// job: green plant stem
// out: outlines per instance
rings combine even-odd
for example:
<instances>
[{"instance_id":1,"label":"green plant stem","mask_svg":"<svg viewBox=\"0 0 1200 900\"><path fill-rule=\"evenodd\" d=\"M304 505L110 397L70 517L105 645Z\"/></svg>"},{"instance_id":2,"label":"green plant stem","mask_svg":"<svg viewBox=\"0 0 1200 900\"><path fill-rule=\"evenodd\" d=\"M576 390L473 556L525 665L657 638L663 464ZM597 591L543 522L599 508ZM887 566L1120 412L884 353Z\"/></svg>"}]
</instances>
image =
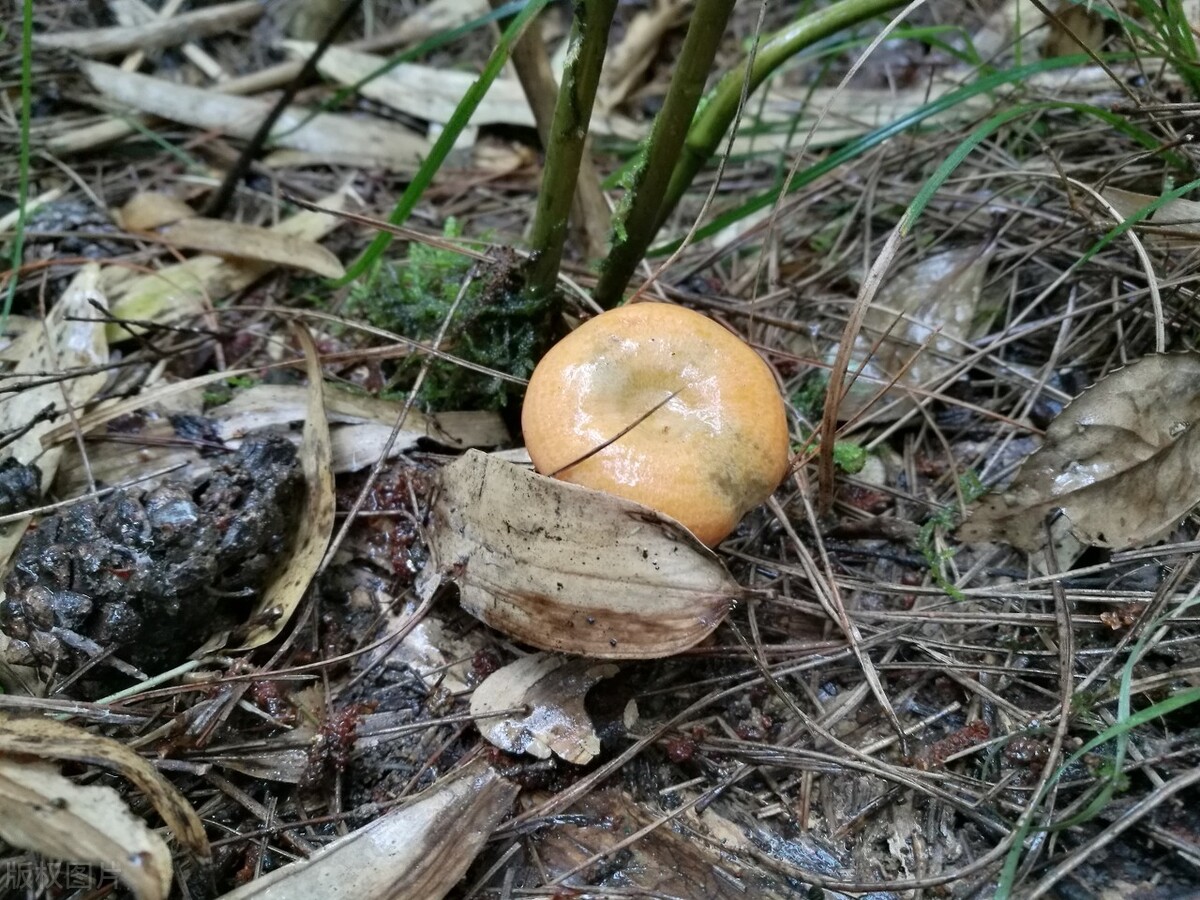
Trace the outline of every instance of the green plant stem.
<instances>
[{"instance_id":1,"label":"green plant stem","mask_svg":"<svg viewBox=\"0 0 1200 900\"><path fill-rule=\"evenodd\" d=\"M19 131L17 219L11 250L11 271L0 314L0 330L6 327L17 287L19 271L23 261L25 225L28 214L30 159L30 137L32 78L32 34L33 0L24 0L22 9L20 102L19 113Z\"/></svg>"},{"instance_id":2,"label":"green plant stem","mask_svg":"<svg viewBox=\"0 0 1200 900\"><path fill-rule=\"evenodd\" d=\"M734 0L698 0L664 102L646 144L643 161L635 173L623 221L617 227L612 249L603 267L594 298L603 308L612 308L620 302L625 287L656 233L664 195L686 137L734 4Z\"/></svg>"},{"instance_id":3,"label":"green plant stem","mask_svg":"<svg viewBox=\"0 0 1200 900\"><path fill-rule=\"evenodd\" d=\"M673 172L655 223L656 231L674 209L698 172L716 151L735 117L747 75L747 60L727 73L720 80L692 125ZM843 29L853 26L904 4L907 0L841 0L796 21L770 38L759 48L749 75L748 92L753 92L781 65L797 53Z\"/></svg>"},{"instance_id":4,"label":"green plant stem","mask_svg":"<svg viewBox=\"0 0 1200 900\"><path fill-rule=\"evenodd\" d=\"M576 7L565 68L555 107L549 142L546 147L546 161L531 238L532 255L526 276L528 289L534 298L549 297L555 289L567 230L569 214L574 198L589 125L607 45L608 34L618 0L582 0Z\"/></svg>"}]
</instances>

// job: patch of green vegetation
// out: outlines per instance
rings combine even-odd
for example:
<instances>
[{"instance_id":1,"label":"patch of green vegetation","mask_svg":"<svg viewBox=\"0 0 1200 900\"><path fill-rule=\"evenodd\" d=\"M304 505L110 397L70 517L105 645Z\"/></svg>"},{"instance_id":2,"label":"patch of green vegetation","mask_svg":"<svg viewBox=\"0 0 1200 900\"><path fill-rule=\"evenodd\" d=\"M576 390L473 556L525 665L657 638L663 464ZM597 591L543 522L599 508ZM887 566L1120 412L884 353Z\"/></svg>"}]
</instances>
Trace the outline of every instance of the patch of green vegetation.
<instances>
[{"instance_id":1,"label":"patch of green vegetation","mask_svg":"<svg viewBox=\"0 0 1200 900\"><path fill-rule=\"evenodd\" d=\"M259 378L249 375L238 375L229 377L205 390L203 394L203 401L206 409L221 405L230 401L237 392L247 389L259 383Z\"/></svg>"},{"instance_id":2,"label":"patch of green vegetation","mask_svg":"<svg viewBox=\"0 0 1200 900\"><path fill-rule=\"evenodd\" d=\"M516 259L499 259L481 268L458 301L464 283L472 276L473 260L450 250L413 243L406 261L382 264L370 278L354 287L347 303L350 313L365 318L370 324L425 343L433 342L450 315L449 325L440 349L465 361L522 378L529 377L551 331L554 300L534 299L521 291ZM427 411L454 409L501 409L521 395L519 385L469 369L449 360L433 359L416 400ZM393 385L405 390L412 385L425 359L420 353L402 360L394 374ZM443 229L446 237L458 237L462 230L452 218Z\"/></svg>"},{"instance_id":3,"label":"patch of green vegetation","mask_svg":"<svg viewBox=\"0 0 1200 900\"><path fill-rule=\"evenodd\" d=\"M868 451L857 443L846 441L836 441L833 452L835 465L848 474L856 474L864 468L868 457Z\"/></svg>"},{"instance_id":4,"label":"patch of green vegetation","mask_svg":"<svg viewBox=\"0 0 1200 900\"><path fill-rule=\"evenodd\" d=\"M824 371L811 374L805 379L799 388L792 392L789 399L791 403L804 419L808 421L814 421L822 416L828 384L828 376Z\"/></svg>"},{"instance_id":5,"label":"patch of green vegetation","mask_svg":"<svg viewBox=\"0 0 1200 900\"><path fill-rule=\"evenodd\" d=\"M948 575L948 563L956 556L957 550L941 543L939 538L956 527L960 520L959 510L954 506L945 506L933 513L922 526L918 534L917 546L925 559L935 584L953 598L960 600L965 596L954 585ZM965 503L970 503L986 493L986 488L973 470L968 470L959 476L959 488Z\"/></svg>"}]
</instances>

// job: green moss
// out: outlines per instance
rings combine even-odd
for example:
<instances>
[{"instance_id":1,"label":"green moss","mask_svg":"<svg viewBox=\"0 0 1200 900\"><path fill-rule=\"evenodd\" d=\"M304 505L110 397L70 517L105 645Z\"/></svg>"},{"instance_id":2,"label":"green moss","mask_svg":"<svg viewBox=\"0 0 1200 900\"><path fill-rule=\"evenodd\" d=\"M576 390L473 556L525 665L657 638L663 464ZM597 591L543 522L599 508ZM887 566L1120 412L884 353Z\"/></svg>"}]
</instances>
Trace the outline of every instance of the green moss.
<instances>
[{"instance_id":1,"label":"green moss","mask_svg":"<svg viewBox=\"0 0 1200 900\"><path fill-rule=\"evenodd\" d=\"M520 290L519 259L503 258L480 265L452 317L441 349L464 360L525 379L529 376L551 330L553 300L535 300ZM452 251L413 243L406 260L382 265L369 279L352 290L348 303L351 313L365 318L370 324L428 344L437 336L476 263ZM519 398L521 386L468 369L448 360L433 359L417 399L425 410L466 409L500 409ZM394 385L405 390L413 383L425 357L416 354L398 364L392 379ZM457 237L461 230L452 219L444 227L447 237Z\"/></svg>"},{"instance_id":2,"label":"green moss","mask_svg":"<svg viewBox=\"0 0 1200 900\"><path fill-rule=\"evenodd\" d=\"M928 518L918 533L917 546L930 568L931 577L938 586L954 599L963 599L963 593L955 587L947 574L947 565L958 550L947 546L939 547L938 536L953 530L960 522L960 514L956 506L947 506L939 509ZM959 476L959 488L965 503L971 504L988 490L973 470L968 470Z\"/></svg>"}]
</instances>

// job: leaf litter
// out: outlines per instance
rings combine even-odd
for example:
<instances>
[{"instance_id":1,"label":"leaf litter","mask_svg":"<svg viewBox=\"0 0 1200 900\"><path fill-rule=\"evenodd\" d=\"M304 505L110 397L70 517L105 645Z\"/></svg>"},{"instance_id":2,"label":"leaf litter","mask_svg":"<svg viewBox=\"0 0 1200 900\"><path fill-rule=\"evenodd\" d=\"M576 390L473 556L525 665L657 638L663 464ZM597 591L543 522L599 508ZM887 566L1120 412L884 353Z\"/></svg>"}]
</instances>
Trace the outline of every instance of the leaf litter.
<instances>
[{"instance_id":1,"label":"leaf litter","mask_svg":"<svg viewBox=\"0 0 1200 900\"><path fill-rule=\"evenodd\" d=\"M260 112L299 69L273 38L282 19L268 6L258 27L194 42L121 60L132 79L95 67L115 98L133 90L148 110L173 97L205 104L168 110L193 126L123 110L35 52L35 135L74 172L35 163L31 197L62 214L34 225L15 308L41 329L40 289L52 300L82 255L106 255L99 290L112 301L104 385L71 423L54 422L42 442L64 452L47 503L184 464L150 483L202 484L233 449L270 433L298 442L309 405L276 309L330 301L333 311L308 317L322 360L339 511L361 489L369 496L337 558L313 586L311 610L257 651L187 660L178 670L121 675L116 696L94 689L123 657L158 644L175 617L146 616L153 640L66 645L71 594L22 607L65 654L18 680L0 663L0 705L41 717L65 716L127 743L193 797L215 841L219 890L369 896L401 891L496 897L560 892L771 897L818 889L831 896L997 893L998 857L1024 814L1055 828L1114 767L1107 743L1070 768L1049 803L1037 803L1042 770L1055 762L1057 722L1070 742L1087 741L1113 721L1129 740L1119 791L1098 818L1057 831L1052 856L1032 844L1013 894L1192 892L1191 846L1200 827L1190 805L1162 802L1197 766L1190 700L1197 652L1189 604L1196 521L1187 516L1156 545L1094 550L1060 578L1004 540L949 541L974 478L1002 486L1071 394L1151 350L1146 279L1159 281L1171 348L1191 346L1194 270L1188 193L1139 225L1148 259L1111 244L1085 260L1101 222L1055 164L1129 214L1192 178L1173 100L1190 92L1162 48L1140 48L1137 59L1167 60L1139 72L1108 25L1109 69L1045 60L1043 19L1017 3L973 11L934 3L909 15L923 40L889 39L843 92L830 87L863 45L831 43L753 96L709 217L724 216L723 244L695 242L658 283L761 345L805 423L814 409L804 384L842 328L856 270L881 254L888 229L971 124L1034 94L1043 105L976 144L903 242L895 296L878 296L858 358L879 353L868 397L888 388L884 401L843 422L838 435L876 474L838 476L837 502L826 519L807 507L808 467L720 550L738 601L709 633L682 619L647 638L659 657L631 660L585 695L600 750L588 765L511 754L482 740L470 697L497 669L530 655L528 610L503 608L495 629L471 613L487 598L479 569L533 562L535 585L563 563L439 503L435 489L447 450L513 444L497 417L449 428L440 414L407 422L399 457L379 463L375 437L404 405L393 360L413 351L339 317L338 298L274 251L247 261L228 240L189 260L77 209L118 207L145 188L200 201L240 148L238 110ZM279 210L278 192L361 207L381 218L407 181L381 154L354 173L327 163L362 158L347 122L425 139L438 125L359 100L329 116L323 145L262 154L237 193L228 221L296 231L346 262L371 235L322 216ZM427 192L418 213L437 231L452 213L466 237L508 243L527 225L541 147L521 128L485 126ZM634 74L618 87L612 119L642 126L661 98L677 42L662 5L618 10ZM387 4L373 10L378 30L343 45L382 59L406 43L488 12L478 0L438 0L399 20ZM429 855L453 848L455 866L427 881L420 857L398 874L372 848L373 826L406 801L417 811L386 842ZM824 112L778 217L739 212L774 189L782 146L792 147ZM481 29L421 59L421 73L472 71L491 45ZM617 552L614 572L574 594L607 611L646 576ZM957 291L933 264L982 248L982 296ZM193 607L245 622L260 597L195 588ZM91 7L35 4L39 34L85 27ZM425 541L439 515L469 531L445 569ZM1181 433L1133 465L1132 489L1152 461L1190 437L1190 401L1180 388ZM192 217L176 203L150 203L145 229ZM242 529L263 510L217 508L213 518ZM613 171L626 153L606 140L592 148L603 171ZM699 213L705 190L691 192L664 237ZM115 588L138 576L117 557L100 566ZM1119 472L1101 480L1111 501L1135 506ZM318 109L337 88L312 85L296 111ZM828 144L845 151L837 168L812 178ZM413 580L434 568L440 588L423 602ZM557 9L537 24L549 41L562 43ZM933 104L943 107L927 132L907 128ZM737 36L753 33L755 9L738 7ZM419 811L429 798L465 831ZM826 619L833 600L858 643ZM347 398L397 389L375 408ZM174 874L192 887L194 868L178 854ZM575 707L579 692L555 691L559 708ZM642 717L630 726L619 714L633 699ZM481 794L476 807L457 805L465 786ZM681 547L702 573L712 558ZM214 94L257 94L241 107ZM637 13L662 17L641 35ZM151 21L116 10L119 24ZM586 294L590 274L569 273ZM894 708L899 734L879 712Z\"/></svg>"},{"instance_id":2,"label":"leaf litter","mask_svg":"<svg viewBox=\"0 0 1200 900\"><path fill-rule=\"evenodd\" d=\"M1034 554L1045 545L1047 517L1060 516L1082 544L1121 550L1154 543L1164 537L1200 502L1200 440L1197 423L1200 412L1200 354L1189 353L1147 357L1111 373L1071 402L1047 428L1043 445L1026 460L1013 483L983 500L957 532L963 541L1001 540Z\"/></svg>"}]
</instances>

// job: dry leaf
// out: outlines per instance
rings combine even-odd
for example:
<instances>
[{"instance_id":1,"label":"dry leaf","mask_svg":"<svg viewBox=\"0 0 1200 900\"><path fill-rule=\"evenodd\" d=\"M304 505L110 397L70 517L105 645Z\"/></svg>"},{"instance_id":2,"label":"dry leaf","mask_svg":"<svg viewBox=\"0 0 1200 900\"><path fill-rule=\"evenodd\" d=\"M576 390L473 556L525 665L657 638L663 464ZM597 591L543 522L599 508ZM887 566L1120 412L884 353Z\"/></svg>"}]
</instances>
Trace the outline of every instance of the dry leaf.
<instances>
[{"instance_id":1,"label":"dry leaf","mask_svg":"<svg viewBox=\"0 0 1200 900\"><path fill-rule=\"evenodd\" d=\"M376 462L404 406L402 402L382 399L331 387L326 389L326 407L330 421L337 424L332 430L333 447L331 465L335 473L357 471ZM306 420L305 390L302 386L259 384L242 391L228 403L214 409L208 414L214 421L218 436L224 441L234 443L248 434L281 429ZM495 446L508 441L508 432L499 414L483 411L447 412L429 416L414 409L409 411L401 431L397 435L389 455L395 456L415 448L422 439L457 449Z\"/></svg>"},{"instance_id":2,"label":"dry leaf","mask_svg":"<svg viewBox=\"0 0 1200 900\"><path fill-rule=\"evenodd\" d=\"M333 253L319 244L270 228L263 228L216 219L193 217L178 222L161 232L160 239L175 247L204 251L219 256L273 264L305 270L327 278L339 278L345 274L341 263Z\"/></svg>"},{"instance_id":3,"label":"dry leaf","mask_svg":"<svg viewBox=\"0 0 1200 900\"><path fill-rule=\"evenodd\" d=\"M204 315L208 304L247 287L273 269L270 264L245 260L233 261L206 254L121 283L111 291L113 317L167 325ZM271 228L273 232L315 242L328 234L342 222L328 213L302 211ZM108 331L109 341L124 340L146 329L135 325L110 324ZM342 210L346 197L345 192L340 191L319 201L318 205L334 211Z\"/></svg>"},{"instance_id":4,"label":"dry leaf","mask_svg":"<svg viewBox=\"0 0 1200 900\"><path fill-rule=\"evenodd\" d=\"M1138 228L1148 233L1148 243L1169 248L1174 247L1193 248L1200 239L1200 202L1182 199L1174 199L1163 204L1139 223ZM1133 192L1107 186L1102 192L1103 196L1123 218L1129 218L1159 199L1155 196Z\"/></svg>"},{"instance_id":5,"label":"dry leaf","mask_svg":"<svg viewBox=\"0 0 1200 900\"><path fill-rule=\"evenodd\" d=\"M46 760L66 760L98 766L112 771L129 781L147 798L180 844L202 863L207 864L211 858L211 852L202 822L186 799L145 759L118 741L86 731L75 726L49 719L17 718L0 714L0 755L36 758Z\"/></svg>"},{"instance_id":6,"label":"dry leaf","mask_svg":"<svg viewBox=\"0 0 1200 900\"><path fill-rule=\"evenodd\" d=\"M248 140L271 109L271 103L257 98L239 97L128 72L101 63L85 62L81 68L96 90L118 103L203 130ZM318 154L335 154L364 168L382 167L395 171L413 171L429 153L430 143L410 130L393 123L334 113L311 114L305 109L289 107L279 118L272 131L273 145Z\"/></svg>"},{"instance_id":7,"label":"dry leaf","mask_svg":"<svg viewBox=\"0 0 1200 900\"><path fill-rule=\"evenodd\" d=\"M545 760L553 753L566 761L581 765L589 762L600 752L600 741L584 706L585 695L597 681L614 676L619 670L615 664L537 652L500 668L487 677L473 692L469 709L484 739L510 754L526 753ZM489 714L511 709L524 709L517 713Z\"/></svg>"},{"instance_id":8,"label":"dry leaf","mask_svg":"<svg viewBox=\"0 0 1200 900\"><path fill-rule=\"evenodd\" d=\"M960 357L976 312L989 260L977 247L963 247L928 256L887 281L867 311L851 359L851 372L859 371L868 378L856 380L839 405L838 418L843 421L855 418L870 406L873 422L896 421L916 405L912 395L904 386L933 389ZM872 403L882 386L898 376L897 384Z\"/></svg>"},{"instance_id":9,"label":"dry leaf","mask_svg":"<svg viewBox=\"0 0 1200 900\"><path fill-rule=\"evenodd\" d=\"M166 842L131 812L115 789L105 786L81 786L60 775L52 766L0 758L0 837L7 843L52 859L102 866L121 880L139 900L166 900L172 881L172 859Z\"/></svg>"},{"instance_id":10,"label":"dry leaf","mask_svg":"<svg viewBox=\"0 0 1200 900\"><path fill-rule=\"evenodd\" d=\"M243 635L239 636L239 650L253 649L272 640L283 630L306 593L321 564L333 530L336 507L333 473L330 467L331 447L324 400L323 375L317 350L307 330L296 324L295 331L305 354L308 382L308 406L300 452L306 487L304 507L296 524L295 543L279 573L264 590L251 617L256 623Z\"/></svg>"},{"instance_id":11,"label":"dry leaf","mask_svg":"<svg viewBox=\"0 0 1200 900\"><path fill-rule=\"evenodd\" d=\"M418 591L427 598L445 582L457 583L463 608L497 630L542 649L606 658L656 658L684 651L713 631L742 592L715 555L678 524L636 503L536 474L473 450L440 472L440 489L432 508L429 538L432 561L419 576Z\"/></svg>"},{"instance_id":12,"label":"dry leaf","mask_svg":"<svg viewBox=\"0 0 1200 900\"><path fill-rule=\"evenodd\" d=\"M667 813L642 804L620 788L608 787L593 791L569 808L552 829L546 829L537 841L539 863L547 883L560 883L565 892L581 889L591 896L608 896L611 889L619 896L694 898L710 900L780 900L805 896L781 877L755 865L754 853L768 843L760 842L756 848L734 824L726 822L720 833L686 812L650 830L631 843L625 843L630 835L666 818ZM819 868L833 861L828 849L822 859L814 854L802 858L807 862L820 858ZM603 855L604 862L596 866L596 857Z\"/></svg>"},{"instance_id":13,"label":"dry leaf","mask_svg":"<svg viewBox=\"0 0 1200 900\"><path fill-rule=\"evenodd\" d=\"M957 532L962 541L1000 540L1032 553L1046 545L1044 522L1048 516L1060 510L1072 534L1083 543L1121 550L1153 542L1171 530L1200 499L1200 353L1150 356L1110 374L1079 396L1047 428L1044 444L1025 461L1014 483L1002 492L985 497Z\"/></svg>"},{"instance_id":14,"label":"dry leaf","mask_svg":"<svg viewBox=\"0 0 1200 900\"><path fill-rule=\"evenodd\" d=\"M397 808L323 848L309 859L284 866L223 896L222 900L329 900L333 898L386 898L390 900L440 900L462 877L499 823L509 812L519 788L479 760L435 783L405 806Z\"/></svg>"},{"instance_id":15,"label":"dry leaf","mask_svg":"<svg viewBox=\"0 0 1200 900\"><path fill-rule=\"evenodd\" d=\"M153 191L136 193L116 212L115 217L119 225L124 229L131 232L148 231L195 216L195 211L184 201L171 195Z\"/></svg>"},{"instance_id":16,"label":"dry leaf","mask_svg":"<svg viewBox=\"0 0 1200 900\"><path fill-rule=\"evenodd\" d=\"M418 64L400 64L379 75L373 75L389 63L383 56L331 46L317 64L322 76L344 86L356 85L361 95L413 117L438 124L445 124L450 120L462 97L477 78L474 74ZM535 123L531 108L517 79L497 78L469 120L471 125L506 124L533 128ZM613 135L633 140L642 137L644 129L625 116L602 113L598 109L589 123L590 134ZM314 44L288 40L284 46L293 53L305 58L313 52Z\"/></svg>"}]
</instances>

